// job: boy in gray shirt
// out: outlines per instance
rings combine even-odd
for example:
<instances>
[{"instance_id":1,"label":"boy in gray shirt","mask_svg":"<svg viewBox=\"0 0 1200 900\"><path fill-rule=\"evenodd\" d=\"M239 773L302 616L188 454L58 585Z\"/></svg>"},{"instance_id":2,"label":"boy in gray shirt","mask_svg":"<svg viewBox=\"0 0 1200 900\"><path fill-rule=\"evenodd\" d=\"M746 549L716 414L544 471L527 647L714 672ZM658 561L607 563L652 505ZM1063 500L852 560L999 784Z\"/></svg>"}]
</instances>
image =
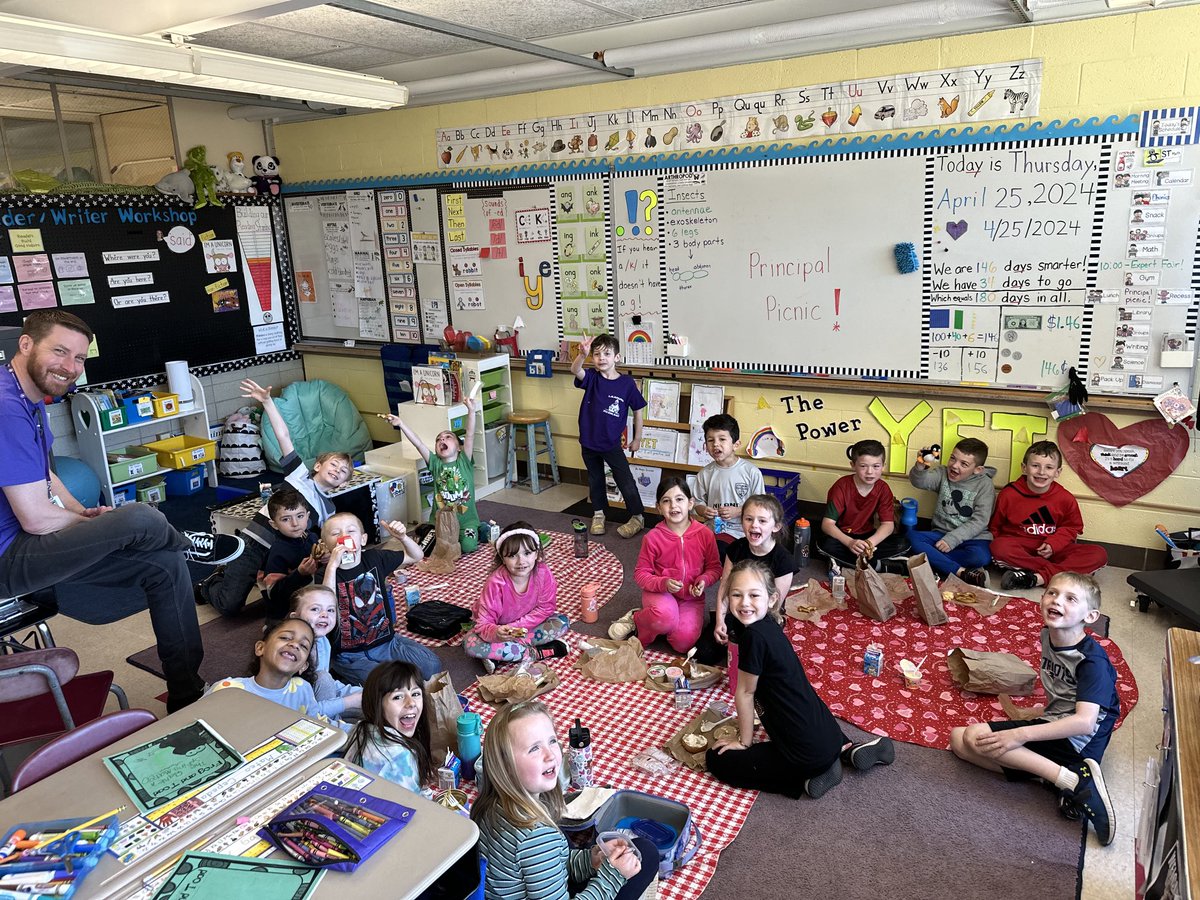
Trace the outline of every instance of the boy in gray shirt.
<instances>
[{"instance_id":1,"label":"boy in gray shirt","mask_svg":"<svg viewBox=\"0 0 1200 900\"><path fill-rule=\"evenodd\" d=\"M747 497L765 492L763 477L760 471L752 462L735 455L740 446L740 428L736 418L722 413L711 416L703 423L705 447L712 459L697 475L694 494L695 504L693 514L699 521L713 527L717 518L721 519L723 526L722 532L727 538L718 537L718 546L745 536L741 519L741 507Z\"/></svg>"},{"instance_id":2,"label":"boy in gray shirt","mask_svg":"<svg viewBox=\"0 0 1200 900\"><path fill-rule=\"evenodd\" d=\"M934 570L940 575L954 574L970 584L981 587L986 585L987 577L986 567L991 558L988 526L995 502L996 493L993 481L996 469L984 465L988 455L988 446L977 438L964 438L958 442L945 466L927 464L923 458L927 451L921 451L909 474L910 481L916 488L937 492L931 531L909 530L908 534L913 554L925 553Z\"/></svg>"}]
</instances>

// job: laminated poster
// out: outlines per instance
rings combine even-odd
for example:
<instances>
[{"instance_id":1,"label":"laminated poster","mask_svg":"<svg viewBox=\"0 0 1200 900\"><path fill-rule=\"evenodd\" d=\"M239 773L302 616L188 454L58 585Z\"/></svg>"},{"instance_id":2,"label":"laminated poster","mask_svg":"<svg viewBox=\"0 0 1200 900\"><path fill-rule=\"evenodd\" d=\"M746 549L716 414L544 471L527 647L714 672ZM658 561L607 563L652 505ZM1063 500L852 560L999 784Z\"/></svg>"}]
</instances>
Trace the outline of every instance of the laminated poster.
<instances>
[{"instance_id":1,"label":"laminated poster","mask_svg":"<svg viewBox=\"0 0 1200 900\"><path fill-rule=\"evenodd\" d=\"M242 765L244 758L203 720L197 721L176 731L104 759L105 765L143 814L158 808L202 787Z\"/></svg>"},{"instance_id":2,"label":"laminated poster","mask_svg":"<svg viewBox=\"0 0 1200 900\"><path fill-rule=\"evenodd\" d=\"M277 900L304 900L311 895L321 880L325 870L298 862L267 860L191 852L185 854L154 896L154 900Z\"/></svg>"}]
</instances>

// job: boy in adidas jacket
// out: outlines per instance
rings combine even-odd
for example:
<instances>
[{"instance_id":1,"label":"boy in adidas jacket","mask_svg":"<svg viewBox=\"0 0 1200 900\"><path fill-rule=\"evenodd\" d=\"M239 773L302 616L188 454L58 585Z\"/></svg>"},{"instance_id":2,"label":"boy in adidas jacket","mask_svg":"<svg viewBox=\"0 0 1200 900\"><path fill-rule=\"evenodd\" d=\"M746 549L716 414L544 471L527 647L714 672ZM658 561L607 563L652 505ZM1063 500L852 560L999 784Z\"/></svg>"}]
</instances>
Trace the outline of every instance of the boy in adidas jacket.
<instances>
[{"instance_id":1,"label":"boy in adidas jacket","mask_svg":"<svg viewBox=\"0 0 1200 900\"><path fill-rule=\"evenodd\" d=\"M1107 553L1101 546L1078 543L1077 538L1083 531L1083 521L1077 501L1071 493L1055 482L1062 469L1062 453L1053 441L1040 441L1031 445L1024 455L1022 466L1023 476L1002 489L998 496L990 525L993 536L991 550L994 561L1013 568L1002 575L1002 589L1032 588L1046 584L1056 574L1069 571L1090 574L1107 564Z\"/></svg>"}]
</instances>

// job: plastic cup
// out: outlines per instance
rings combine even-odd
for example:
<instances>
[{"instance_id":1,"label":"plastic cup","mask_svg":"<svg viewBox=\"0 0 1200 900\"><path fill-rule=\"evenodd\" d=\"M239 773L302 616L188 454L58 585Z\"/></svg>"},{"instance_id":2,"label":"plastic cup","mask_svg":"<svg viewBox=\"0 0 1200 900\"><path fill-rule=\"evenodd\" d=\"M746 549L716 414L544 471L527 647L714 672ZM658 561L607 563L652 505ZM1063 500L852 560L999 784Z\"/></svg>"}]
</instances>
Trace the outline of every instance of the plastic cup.
<instances>
[{"instance_id":1,"label":"plastic cup","mask_svg":"<svg viewBox=\"0 0 1200 900\"><path fill-rule=\"evenodd\" d=\"M915 687L921 682L922 674L913 662L907 659L902 659L899 664L900 669L905 679L906 685L910 687Z\"/></svg>"}]
</instances>

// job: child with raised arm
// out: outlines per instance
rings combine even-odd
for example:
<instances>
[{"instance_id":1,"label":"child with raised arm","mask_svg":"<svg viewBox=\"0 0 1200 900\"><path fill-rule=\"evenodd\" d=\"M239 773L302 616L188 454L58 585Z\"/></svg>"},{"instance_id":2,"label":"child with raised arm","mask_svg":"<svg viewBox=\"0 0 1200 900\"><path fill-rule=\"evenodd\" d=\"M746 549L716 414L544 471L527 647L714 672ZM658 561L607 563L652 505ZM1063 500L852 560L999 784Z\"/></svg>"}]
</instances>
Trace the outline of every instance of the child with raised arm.
<instances>
[{"instance_id":1,"label":"child with raised arm","mask_svg":"<svg viewBox=\"0 0 1200 900\"><path fill-rule=\"evenodd\" d=\"M474 613L474 629L464 638L464 649L469 656L480 659L489 674L495 671L496 662L518 662L528 657L539 659L565 657L568 651L564 642L557 639L569 629L569 619L556 611L557 584L552 572L542 560L542 546L539 536L527 522L518 521L505 528L495 543L495 569L486 581Z\"/></svg>"},{"instance_id":2,"label":"child with raised arm","mask_svg":"<svg viewBox=\"0 0 1200 900\"><path fill-rule=\"evenodd\" d=\"M589 493L593 511L591 534L605 534L608 505L604 466L608 464L630 516L617 530L620 537L633 538L644 526L644 509L624 451L634 456L640 444L645 401L634 379L617 371L616 366L619 359L617 339L608 333L593 337L586 337L580 342L578 354L570 366L575 385L583 391L578 420L582 456L588 473ZM633 433L622 444L622 436L629 412L633 414ZM585 371L585 362L590 357L594 367Z\"/></svg>"},{"instance_id":3,"label":"child with raised arm","mask_svg":"<svg viewBox=\"0 0 1200 900\"><path fill-rule=\"evenodd\" d=\"M289 431L271 395L271 386L263 387L247 378L241 384L242 396L261 403L279 443L285 480L302 495L310 511L310 527L319 528L335 510L328 494L343 486L351 477L353 465L349 454L342 452L328 452L317 456L311 474L296 452ZM242 532L246 546L242 555L195 586L197 602L207 602L223 615L234 616L245 604L249 591L256 583L268 552L278 535L269 518L268 505L264 505Z\"/></svg>"},{"instance_id":4,"label":"child with raised arm","mask_svg":"<svg viewBox=\"0 0 1200 900\"><path fill-rule=\"evenodd\" d=\"M1045 584L1055 575L1066 570L1091 574L1108 563L1107 553L1101 546L1077 542L1083 530L1083 521L1078 503L1073 495L1056 481L1062 470L1062 455L1057 445L1050 441L1039 441L1028 447L1022 462L1022 477L1003 488L999 493L990 526L992 534L991 553L997 562L1013 568L1003 573L1001 583L1002 590L1034 588Z\"/></svg>"},{"instance_id":5,"label":"child with raised arm","mask_svg":"<svg viewBox=\"0 0 1200 900\"><path fill-rule=\"evenodd\" d=\"M1047 697L1043 714L1029 721L998 721L953 728L951 735L951 750L962 759L1016 781L1037 776L1058 789L1060 809L1067 818L1088 817L1102 846L1112 843L1116 829L1114 809L1103 779L1100 762L1120 712L1115 670L1104 649L1084 628L1098 619L1101 599L1099 584L1089 575L1067 572L1052 576L1042 595L1040 605L1044 626L1041 632L1041 680Z\"/></svg>"},{"instance_id":6,"label":"child with raised arm","mask_svg":"<svg viewBox=\"0 0 1200 900\"><path fill-rule=\"evenodd\" d=\"M284 484L274 490L268 500L267 506L272 525L277 534L262 566L262 581L267 597L267 618L276 619L285 617L290 610L291 598L294 593L312 582L318 571L318 562L321 555L319 537L310 527L310 510L302 495L290 485Z\"/></svg>"},{"instance_id":7,"label":"child with raised arm","mask_svg":"<svg viewBox=\"0 0 1200 900\"><path fill-rule=\"evenodd\" d=\"M561 786L562 751L550 713L540 701L529 701L501 707L489 724L483 744L485 779L470 815L480 830L479 847L487 862L485 897L489 900L638 900L652 881L659 867L659 853L653 842L641 837L615 839L603 848L571 849L558 824L566 808Z\"/></svg>"},{"instance_id":8,"label":"child with raised arm","mask_svg":"<svg viewBox=\"0 0 1200 900\"><path fill-rule=\"evenodd\" d=\"M393 661L377 666L368 677L362 692L362 719L351 733L345 752L346 759L415 793L432 798L430 786L436 773L430 745L431 739L430 715L424 683L417 668L409 663Z\"/></svg>"},{"instance_id":9,"label":"child with raised arm","mask_svg":"<svg viewBox=\"0 0 1200 900\"><path fill-rule=\"evenodd\" d=\"M332 724L342 725L335 717L326 717L317 710L317 702L312 685L301 676L308 668L314 636L312 628L303 619L290 618L279 621L266 623L261 639L256 642L249 676L224 678L211 686L209 693L226 689L242 689L313 718L329 718Z\"/></svg>"},{"instance_id":10,"label":"child with raised arm","mask_svg":"<svg viewBox=\"0 0 1200 900\"><path fill-rule=\"evenodd\" d=\"M858 558L869 551L876 566L884 559L903 551L908 543L895 533L894 498L890 488L883 479L884 447L878 440L865 439L857 442L846 451L852 466L852 474L838 479L829 490L817 546L825 555L843 565L854 566Z\"/></svg>"},{"instance_id":11,"label":"child with raised arm","mask_svg":"<svg viewBox=\"0 0 1200 900\"><path fill-rule=\"evenodd\" d=\"M846 738L831 712L811 686L793 645L769 611L778 598L773 571L761 560L745 560L732 567L728 584L730 610L735 621L739 651L738 674L735 698L739 735L717 740L706 755L707 771L719 780L736 787L779 793L797 799L804 793L816 800L842 781L843 762L860 771L893 762L895 750L889 737L876 737L857 745ZM754 744L756 710L769 739Z\"/></svg>"},{"instance_id":12,"label":"child with raised arm","mask_svg":"<svg viewBox=\"0 0 1200 900\"><path fill-rule=\"evenodd\" d=\"M909 474L910 482L917 488L937 493L931 531L910 530L908 536L914 554L925 553L933 569L940 575L954 574L969 584L982 587L987 583L986 565L991 561L989 522L995 502L994 468L985 466L989 449L982 440L964 437L954 448L945 466L926 463L926 451L921 451Z\"/></svg>"},{"instance_id":13,"label":"child with raised arm","mask_svg":"<svg viewBox=\"0 0 1200 900\"><path fill-rule=\"evenodd\" d=\"M442 431L435 437L433 452L399 416L388 414L387 419L410 441L428 467L433 481L434 510L450 508L456 512L459 523L459 540L462 553L469 553L479 546L478 533L480 522L476 506L472 455L475 433L475 400L469 397L462 402L467 408L465 435L461 445L457 435L451 430Z\"/></svg>"},{"instance_id":14,"label":"child with raised arm","mask_svg":"<svg viewBox=\"0 0 1200 900\"><path fill-rule=\"evenodd\" d=\"M635 568L634 580L642 590L642 608L633 613L633 622L639 641L646 646L660 636L665 636L670 646L681 653L693 648L701 634L705 617L705 590L720 579L721 569L714 536L710 530L691 518L693 502L686 480L676 476L662 478L657 491L657 510L664 519L646 534Z\"/></svg>"},{"instance_id":15,"label":"child with raised arm","mask_svg":"<svg viewBox=\"0 0 1200 900\"><path fill-rule=\"evenodd\" d=\"M362 692L359 687L347 684L333 677L330 670L332 651L329 635L337 623L337 607L335 593L323 584L310 584L294 593L290 600L289 616L302 619L312 628L314 635L309 672L312 676L314 693L317 700L317 711L328 716L341 716L346 712L360 710L362 702Z\"/></svg>"},{"instance_id":16,"label":"child with raised arm","mask_svg":"<svg viewBox=\"0 0 1200 900\"><path fill-rule=\"evenodd\" d=\"M361 685L376 665L393 660L410 662L416 665L426 680L441 671L442 665L432 650L396 632L396 608L392 590L385 580L392 572L423 557L420 548L408 534L402 521L380 522L382 529L401 540L405 550L363 549L364 534L361 522L352 513L339 513L330 518L322 528L322 539L331 554L324 576L324 584L334 591L338 608L337 627L333 632L334 652L331 669L347 681Z\"/></svg>"},{"instance_id":17,"label":"child with raised arm","mask_svg":"<svg viewBox=\"0 0 1200 900\"><path fill-rule=\"evenodd\" d=\"M722 524L722 530L717 536L720 551L724 546L746 535L742 527L742 505L749 496L765 493L763 477L758 467L748 460L736 455L740 445L740 426L734 417L722 412L706 419L703 424L705 447L712 459L696 476L694 516L714 529L718 518Z\"/></svg>"}]
</instances>

